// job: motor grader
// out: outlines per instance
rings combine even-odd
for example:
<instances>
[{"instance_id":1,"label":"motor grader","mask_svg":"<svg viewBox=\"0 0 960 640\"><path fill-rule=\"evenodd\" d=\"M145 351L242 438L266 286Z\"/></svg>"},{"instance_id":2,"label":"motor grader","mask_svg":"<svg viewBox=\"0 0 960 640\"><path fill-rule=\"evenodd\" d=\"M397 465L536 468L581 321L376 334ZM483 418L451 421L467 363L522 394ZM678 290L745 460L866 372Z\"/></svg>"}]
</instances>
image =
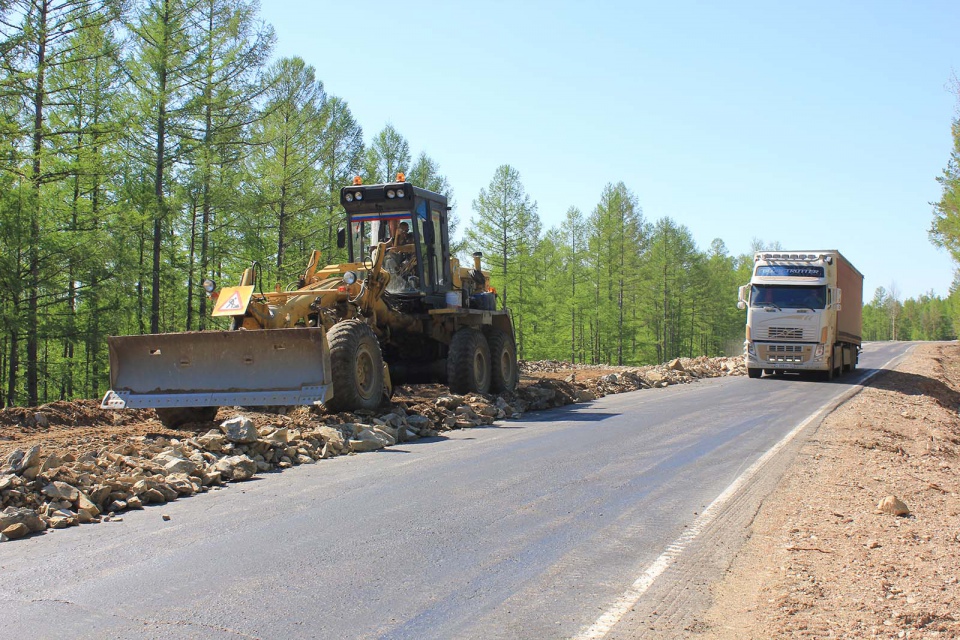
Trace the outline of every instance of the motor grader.
<instances>
[{"instance_id":1,"label":"motor grader","mask_svg":"<svg viewBox=\"0 0 960 640\"><path fill-rule=\"evenodd\" d=\"M363 185L359 179L341 189L340 202L346 214L346 226L338 231L337 246L347 249L348 263L322 266L320 251L314 251L298 281L284 290L278 285L265 293L257 264L245 270L238 285L217 290L210 280L204 285L214 302L212 316L230 318L230 330L115 337L108 338L111 386L101 405L106 408L154 407L165 426L212 420L219 406L273 406L323 404L330 411L372 409L391 396L394 382L445 382L454 393L512 391L518 380L514 332L510 311L496 309L496 293L490 286L489 274L480 270L481 253L474 253L472 268L464 267L450 253L447 197L409 184L401 173L393 183Z\"/></svg>"}]
</instances>

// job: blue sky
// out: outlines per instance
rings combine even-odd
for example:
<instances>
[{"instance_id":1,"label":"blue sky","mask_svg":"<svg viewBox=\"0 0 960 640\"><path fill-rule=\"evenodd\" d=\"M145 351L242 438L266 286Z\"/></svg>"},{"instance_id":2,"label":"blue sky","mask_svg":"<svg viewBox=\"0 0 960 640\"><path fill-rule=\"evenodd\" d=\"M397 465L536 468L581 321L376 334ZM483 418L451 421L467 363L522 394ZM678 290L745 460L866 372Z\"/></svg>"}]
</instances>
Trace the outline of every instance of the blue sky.
<instances>
[{"instance_id":1,"label":"blue sky","mask_svg":"<svg viewBox=\"0 0 960 640\"><path fill-rule=\"evenodd\" d=\"M945 297L953 277L954 263L927 238L941 173L951 150L950 125L958 110L951 79L960 65L960 3L952 2L531 2L305 2L262 0L262 17L277 30L276 56L299 55L315 67L328 92L346 99L368 139L389 122L409 141L414 155L425 150L449 178L464 225L473 213L470 205L501 163L515 166L546 227L557 225L570 205L590 213L607 183L622 181L635 193L648 221L667 216L688 227L702 249L719 236L733 254L747 252L754 237L779 242L787 249L840 249L865 275L865 298L895 282L904 298L931 290Z\"/></svg>"}]
</instances>

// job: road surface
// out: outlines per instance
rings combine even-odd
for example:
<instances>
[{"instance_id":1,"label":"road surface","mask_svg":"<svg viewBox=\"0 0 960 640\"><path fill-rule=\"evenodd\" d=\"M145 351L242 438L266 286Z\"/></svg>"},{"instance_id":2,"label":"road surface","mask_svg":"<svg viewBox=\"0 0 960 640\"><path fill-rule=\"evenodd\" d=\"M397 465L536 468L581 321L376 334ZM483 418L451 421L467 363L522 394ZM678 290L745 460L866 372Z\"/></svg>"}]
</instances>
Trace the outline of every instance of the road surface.
<instances>
[{"instance_id":1,"label":"road surface","mask_svg":"<svg viewBox=\"0 0 960 640\"><path fill-rule=\"evenodd\" d=\"M642 638L653 615L680 634L697 626L697 614L708 602L707 586L720 576L743 539L745 527L802 442L819 424L815 419L733 491L724 492L783 437L856 386L865 376L906 352L908 344L867 344L858 372L830 383L778 378L717 378L693 384L605 397L595 402L526 416L530 419L457 432L358 456L341 457L272 474L216 492L124 514L124 521L77 528L0 545L0 621L6 637L41 638L526 638ZM726 496L704 516L704 509L721 495Z\"/></svg>"}]
</instances>

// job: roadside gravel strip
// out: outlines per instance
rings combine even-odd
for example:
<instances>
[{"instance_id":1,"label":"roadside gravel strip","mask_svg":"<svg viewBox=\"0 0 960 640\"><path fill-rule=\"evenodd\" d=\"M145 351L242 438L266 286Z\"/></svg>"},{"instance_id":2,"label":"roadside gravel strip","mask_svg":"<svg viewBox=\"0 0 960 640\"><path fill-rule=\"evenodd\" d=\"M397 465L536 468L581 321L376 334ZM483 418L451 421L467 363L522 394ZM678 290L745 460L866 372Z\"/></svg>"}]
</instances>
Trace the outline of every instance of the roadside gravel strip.
<instances>
[{"instance_id":1,"label":"roadside gravel strip","mask_svg":"<svg viewBox=\"0 0 960 640\"><path fill-rule=\"evenodd\" d=\"M692 523L637 579L591 626L577 635L575 640L599 640L605 637L636 604L664 571L674 564L689 545L714 521L725 505L741 491L765 466L769 461L780 453L786 446L811 425L819 425L827 415L862 390L862 386L854 386L839 396L830 400L797 425L730 484ZM862 385L887 368L903 356L897 356L869 374L861 381Z\"/></svg>"},{"instance_id":2,"label":"roadside gravel strip","mask_svg":"<svg viewBox=\"0 0 960 640\"><path fill-rule=\"evenodd\" d=\"M576 365L554 362L521 363L524 379L515 394L457 396L438 384L398 388L390 406L378 412L327 414L318 409L297 408L285 414L221 408L218 422L189 425L186 431L165 430L149 411L110 412L99 409L95 401L57 402L37 408L11 408L0 412L0 543L81 524L122 521L122 512L209 491L262 474L337 456L372 451L453 430L492 424L497 420L518 418L524 413L592 400L603 395L691 382L700 378L745 374L741 358L677 359L667 364L640 368Z\"/></svg>"},{"instance_id":3,"label":"roadside gravel strip","mask_svg":"<svg viewBox=\"0 0 960 640\"><path fill-rule=\"evenodd\" d=\"M724 640L756 638L960 638L960 492L958 488L960 437L960 343L918 344L898 366L875 378L869 387L831 414L799 450L795 462L757 512L750 525L750 537L736 554L723 579L712 586L713 604L699 623L690 626L699 637Z\"/></svg>"}]
</instances>

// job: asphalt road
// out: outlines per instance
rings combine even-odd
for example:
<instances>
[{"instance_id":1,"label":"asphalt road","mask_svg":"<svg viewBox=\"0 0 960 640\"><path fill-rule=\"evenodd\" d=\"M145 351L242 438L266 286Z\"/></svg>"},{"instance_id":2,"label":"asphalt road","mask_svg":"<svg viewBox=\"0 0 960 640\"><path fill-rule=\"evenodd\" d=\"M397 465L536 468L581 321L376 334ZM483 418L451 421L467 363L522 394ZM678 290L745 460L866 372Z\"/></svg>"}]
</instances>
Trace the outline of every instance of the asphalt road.
<instances>
[{"instance_id":1,"label":"asphalt road","mask_svg":"<svg viewBox=\"0 0 960 640\"><path fill-rule=\"evenodd\" d=\"M583 633L694 523L705 508L763 454L809 416L855 386L867 373L906 351L908 344L867 344L858 372L831 383L775 378L720 378L689 385L610 396L591 403L530 415L530 419L459 432L374 453L337 458L265 476L212 493L124 514L124 522L79 527L0 546L0 629L10 638L485 638L571 638ZM704 602L706 588L735 551L750 517L792 457L788 446L741 491L623 615L611 620L598 637L639 638L661 625L681 635Z\"/></svg>"}]
</instances>

